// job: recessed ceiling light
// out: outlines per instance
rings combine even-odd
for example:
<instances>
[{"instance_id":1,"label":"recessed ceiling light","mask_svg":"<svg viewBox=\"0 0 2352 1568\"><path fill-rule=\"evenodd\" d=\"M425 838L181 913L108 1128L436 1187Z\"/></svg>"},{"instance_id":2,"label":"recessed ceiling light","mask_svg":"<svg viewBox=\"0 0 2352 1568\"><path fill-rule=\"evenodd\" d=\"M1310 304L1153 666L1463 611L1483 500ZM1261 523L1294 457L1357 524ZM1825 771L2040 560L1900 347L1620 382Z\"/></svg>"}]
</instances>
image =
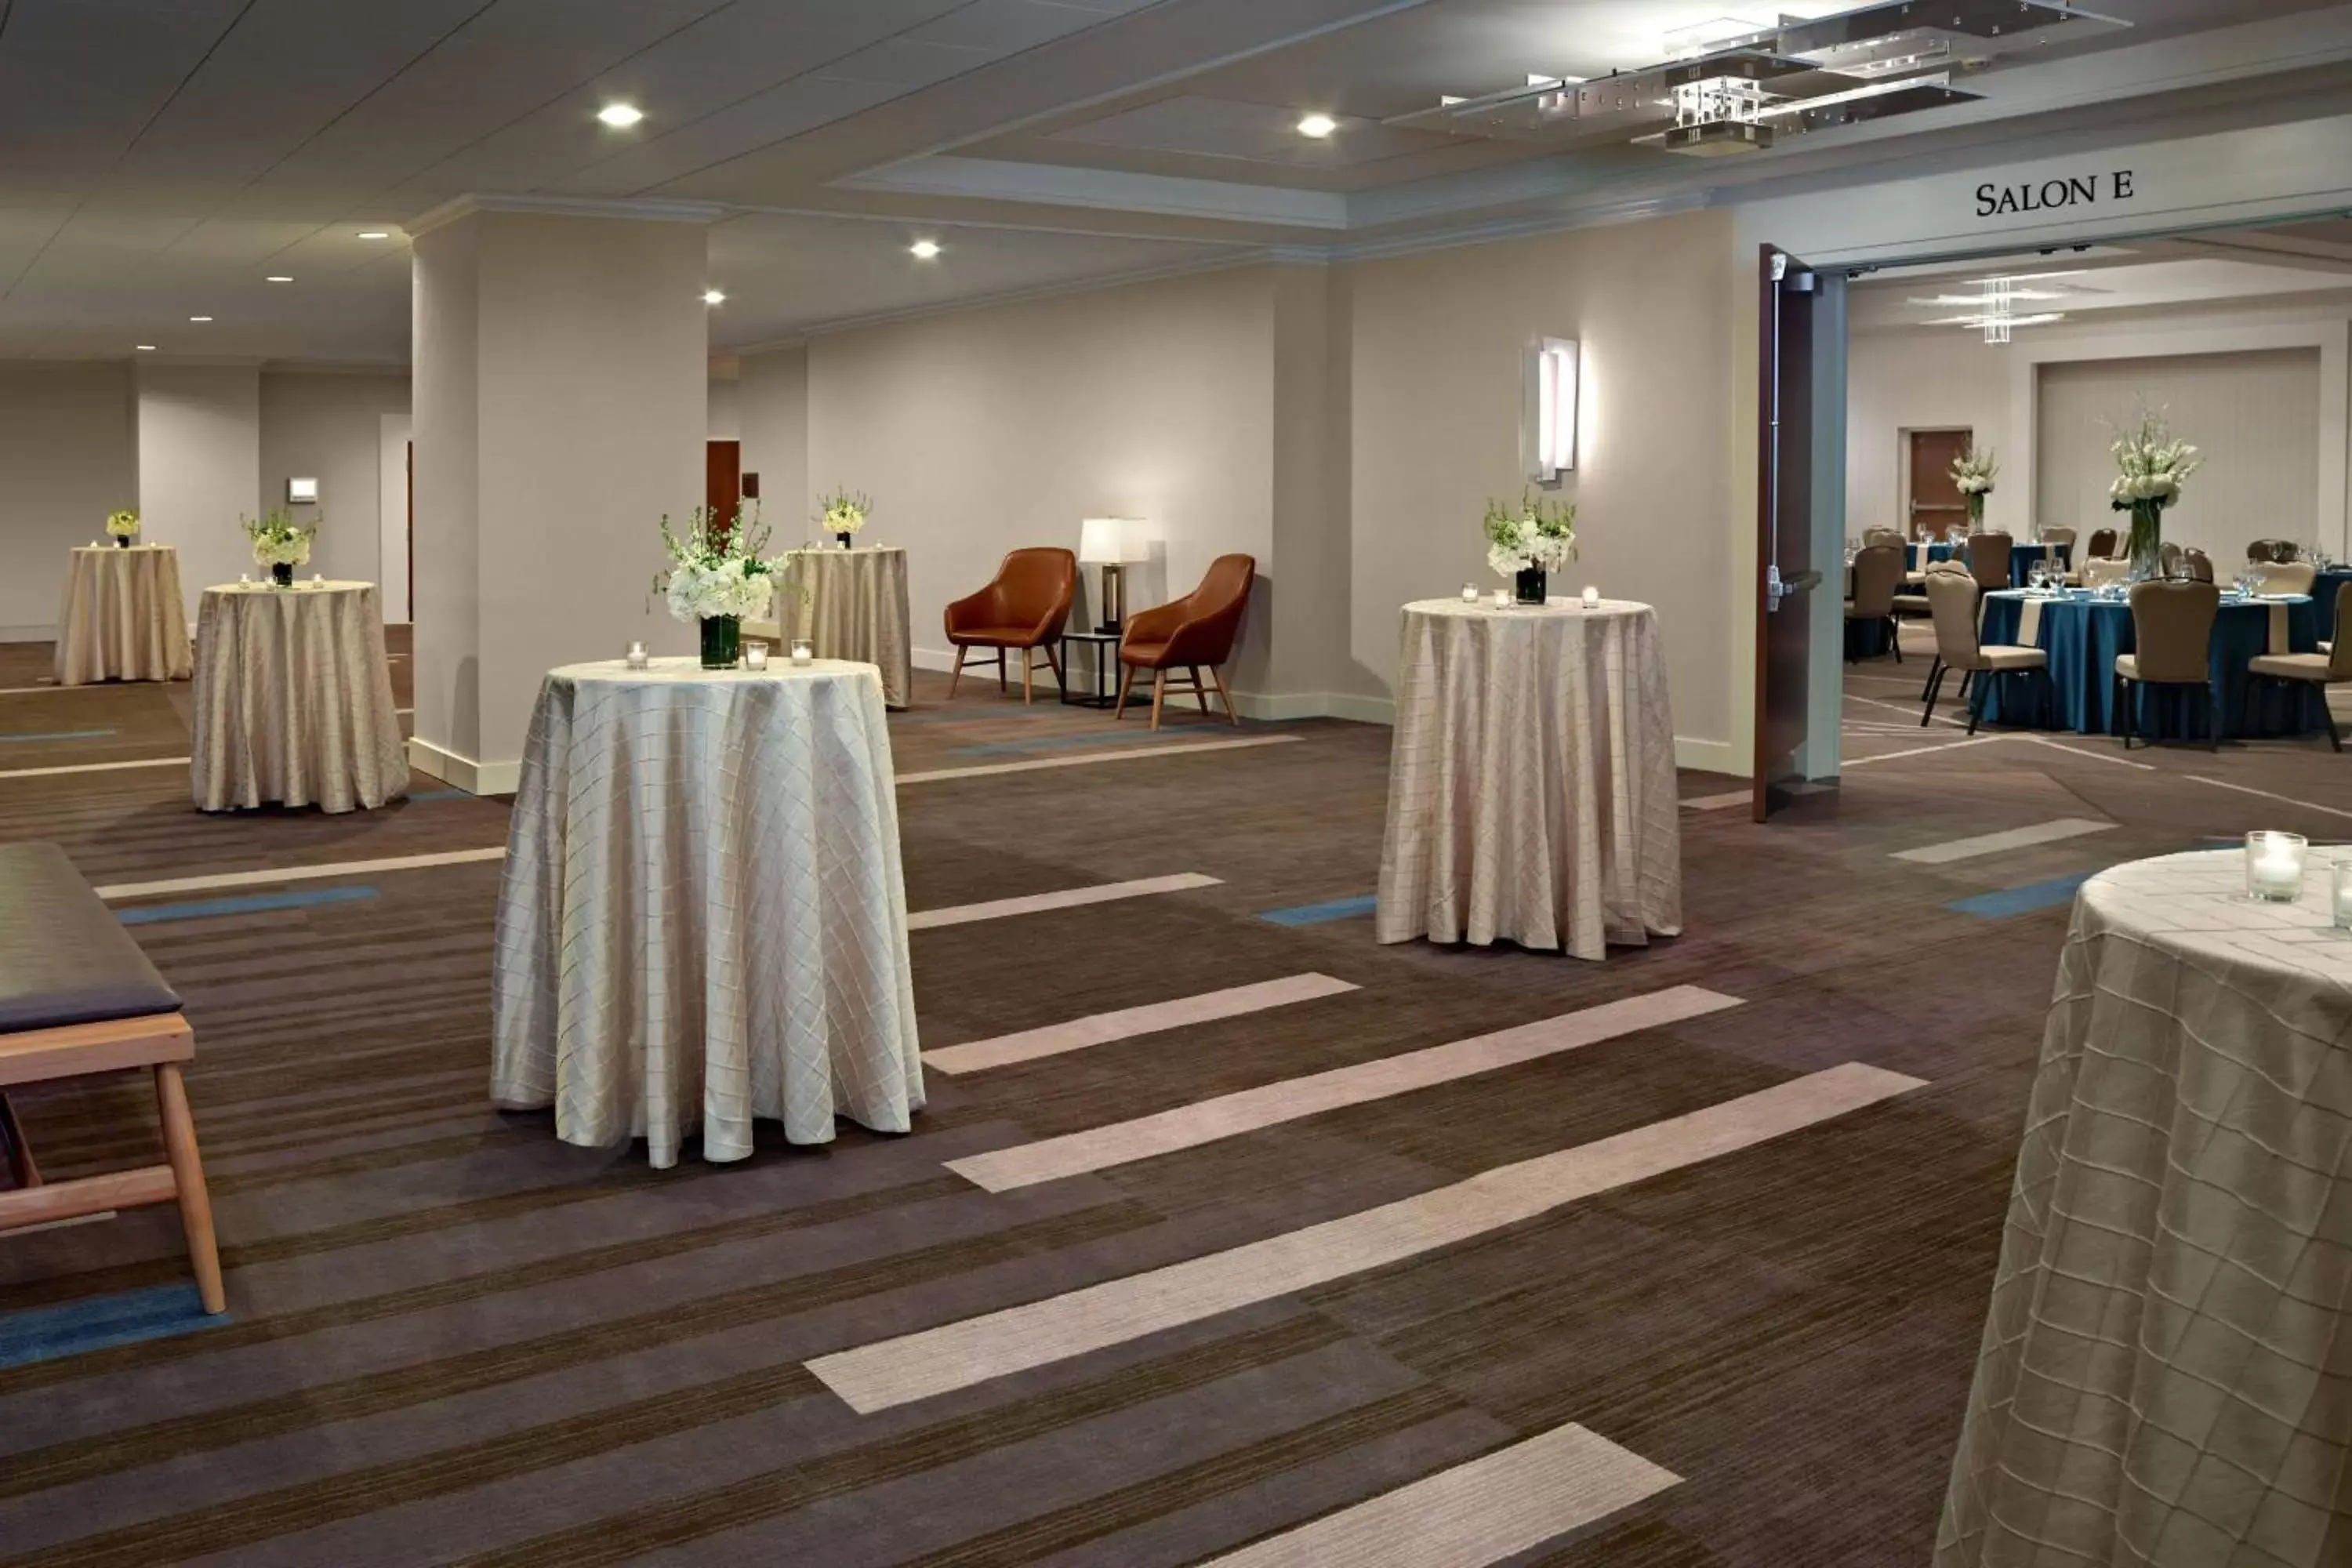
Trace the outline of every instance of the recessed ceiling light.
<instances>
[{"instance_id":1,"label":"recessed ceiling light","mask_svg":"<svg viewBox=\"0 0 2352 1568\"><path fill-rule=\"evenodd\" d=\"M362 240L383 240L390 237L388 231L379 230L368 230L358 233L357 237Z\"/></svg>"},{"instance_id":2,"label":"recessed ceiling light","mask_svg":"<svg viewBox=\"0 0 2352 1568\"><path fill-rule=\"evenodd\" d=\"M209 323L215 319L209 315L192 315L188 320L193 323Z\"/></svg>"},{"instance_id":3,"label":"recessed ceiling light","mask_svg":"<svg viewBox=\"0 0 2352 1568\"><path fill-rule=\"evenodd\" d=\"M1318 112L1306 115L1297 122L1297 129L1302 134L1313 139L1323 139L1331 136L1338 128L1338 122L1331 115Z\"/></svg>"},{"instance_id":4,"label":"recessed ceiling light","mask_svg":"<svg viewBox=\"0 0 2352 1568\"><path fill-rule=\"evenodd\" d=\"M134 344L134 349L138 352L155 352L155 345L144 343Z\"/></svg>"},{"instance_id":5,"label":"recessed ceiling light","mask_svg":"<svg viewBox=\"0 0 2352 1568\"><path fill-rule=\"evenodd\" d=\"M289 275L270 275L265 278L265 281L275 284L291 284L295 279Z\"/></svg>"},{"instance_id":6,"label":"recessed ceiling light","mask_svg":"<svg viewBox=\"0 0 2352 1568\"><path fill-rule=\"evenodd\" d=\"M909 247L910 253L918 258L929 260L936 258L940 254L941 247L934 240L926 238L915 241Z\"/></svg>"},{"instance_id":7,"label":"recessed ceiling light","mask_svg":"<svg viewBox=\"0 0 2352 1568\"><path fill-rule=\"evenodd\" d=\"M724 302L726 296L721 290L715 289L708 289L701 295L702 301L707 305L716 306Z\"/></svg>"},{"instance_id":8,"label":"recessed ceiling light","mask_svg":"<svg viewBox=\"0 0 2352 1568\"><path fill-rule=\"evenodd\" d=\"M623 101L614 101L604 105L598 112L597 117L605 126L617 129L626 129L638 123L644 117L643 111L632 104Z\"/></svg>"}]
</instances>

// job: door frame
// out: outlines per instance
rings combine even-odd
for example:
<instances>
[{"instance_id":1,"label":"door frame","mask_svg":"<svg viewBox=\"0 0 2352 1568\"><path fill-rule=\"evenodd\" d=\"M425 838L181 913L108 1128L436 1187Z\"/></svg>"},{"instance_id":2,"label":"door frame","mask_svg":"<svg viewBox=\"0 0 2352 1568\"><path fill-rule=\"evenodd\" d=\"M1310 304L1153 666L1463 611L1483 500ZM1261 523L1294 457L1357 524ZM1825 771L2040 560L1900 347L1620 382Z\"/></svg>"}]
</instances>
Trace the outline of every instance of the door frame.
<instances>
[{"instance_id":1,"label":"door frame","mask_svg":"<svg viewBox=\"0 0 2352 1568\"><path fill-rule=\"evenodd\" d=\"M1898 446L1895 466L1896 496L1895 502L1895 515L1905 523L1906 537L1910 539L1910 512L1912 461L1912 438L1916 435L1965 434L1974 442L1975 433L1973 426L1938 425L1902 426L1896 428Z\"/></svg>"},{"instance_id":2,"label":"door frame","mask_svg":"<svg viewBox=\"0 0 2352 1568\"><path fill-rule=\"evenodd\" d=\"M413 499L411 475L412 414L384 413L380 417L379 446L379 582L383 617L388 624L403 624L413 620L414 591Z\"/></svg>"}]
</instances>

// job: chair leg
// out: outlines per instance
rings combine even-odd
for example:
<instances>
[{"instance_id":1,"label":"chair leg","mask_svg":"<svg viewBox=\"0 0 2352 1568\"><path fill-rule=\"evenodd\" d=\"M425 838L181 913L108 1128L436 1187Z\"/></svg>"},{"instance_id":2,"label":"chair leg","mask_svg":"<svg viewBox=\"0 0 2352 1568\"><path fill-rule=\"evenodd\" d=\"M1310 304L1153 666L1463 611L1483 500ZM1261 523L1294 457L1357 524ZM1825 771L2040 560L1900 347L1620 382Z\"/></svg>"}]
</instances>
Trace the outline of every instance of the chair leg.
<instances>
[{"instance_id":1,"label":"chair leg","mask_svg":"<svg viewBox=\"0 0 2352 1568\"><path fill-rule=\"evenodd\" d=\"M1034 665L1030 650L1024 648L1023 653L1023 683L1024 706L1032 704L1034 700L1033 678Z\"/></svg>"},{"instance_id":2,"label":"chair leg","mask_svg":"<svg viewBox=\"0 0 2352 1568\"><path fill-rule=\"evenodd\" d=\"M1153 691L1150 728L1155 731L1160 728L1166 689L1167 672L1164 668L1154 670Z\"/></svg>"},{"instance_id":3,"label":"chair leg","mask_svg":"<svg viewBox=\"0 0 2352 1568\"><path fill-rule=\"evenodd\" d=\"M1924 700L1923 716L1920 722L1922 728L1927 727L1934 714L1936 705L1947 670L1938 658L1931 672L1923 695Z\"/></svg>"},{"instance_id":4,"label":"chair leg","mask_svg":"<svg viewBox=\"0 0 2352 1568\"><path fill-rule=\"evenodd\" d=\"M1067 689L1067 680L1059 660L1058 652L1053 645L1047 645L1045 649L1048 664L1054 674L1058 692Z\"/></svg>"},{"instance_id":5,"label":"chair leg","mask_svg":"<svg viewBox=\"0 0 2352 1568\"><path fill-rule=\"evenodd\" d=\"M996 657L996 668L1000 687L1000 694L1005 694L1008 689L1007 680L1006 649L999 647Z\"/></svg>"},{"instance_id":6,"label":"chair leg","mask_svg":"<svg viewBox=\"0 0 2352 1568\"><path fill-rule=\"evenodd\" d=\"M1975 681L1973 692L1968 705L1969 721L1966 732L1972 737L1976 734L1990 686L1989 672L1977 672L1981 678Z\"/></svg>"},{"instance_id":7,"label":"chair leg","mask_svg":"<svg viewBox=\"0 0 2352 1568\"><path fill-rule=\"evenodd\" d=\"M1225 709L1229 720L1234 727L1239 728L1241 724L1231 693L1220 667L1211 666L1210 670Z\"/></svg>"},{"instance_id":8,"label":"chair leg","mask_svg":"<svg viewBox=\"0 0 2352 1568\"><path fill-rule=\"evenodd\" d=\"M2202 707L2208 736L2209 751L2217 754L2219 748L2218 720L2218 705L2215 700L2210 684L2200 689L2202 696Z\"/></svg>"},{"instance_id":9,"label":"chair leg","mask_svg":"<svg viewBox=\"0 0 2352 1568\"><path fill-rule=\"evenodd\" d=\"M7 1096L0 1092L0 1144L5 1144L12 1180L18 1189L27 1189L40 1185L42 1180L20 1121Z\"/></svg>"},{"instance_id":10,"label":"chair leg","mask_svg":"<svg viewBox=\"0 0 2352 1568\"><path fill-rule=\"evenodd\" d=\"M1194 693L1201 710L1205 716L1211 713L1206 686L1202 679L1199 667L1192 665L1189 668L1193 685Z\"/></svg>"},{"instance_id":11,"label":"chair leg","mask_svg":"<svg viewBox=\"0 0 2352 1568\"><path fill-rule=\"evenodd\" d=\"M1121 676L1114 715L1115 721L1123 719L1123 715L1134 678L1134 667L1122 664Z\"/></svg>"},{"instance_id":12,"label":"chair leg","mask_svg":"<svg viewBox=\"0 0 2352 1568\"><path fill-rule=\"evenodd\" d=\"M200 1161L196 1138L179 1065L166 1062L154 1068L163 1131L193 1265L205 1312L217 1315L226 1309L210 1202Z\"/></svg>"},{"instance_id":13,"label":"chair leg","mask_svg":"<svg viewBox=\"0 0 2352 1568\"><path fill-rule=\"evenodd\" d=\"M1932 693L1938 678L1945 668L1938 653L1931 657L1931 662L1927 679L1923 682L1922 701L1932 701Z\"/></svg>"},{"instance_id":14,"label":"chair leg","mask_svg":"<svg viewBox=\"0 0 2352 1568\"><path fill-rule=\"evenodd\" d=\"M2327 687L2323 685L2320 690L2328 735L2334 751L2341 754L2344 749L2342 737L2332 710L2326 703Z\"/></svg>"},{"instance_id":15,"label":"chair leg","mask_svg":"<svg viewBox=\"0 0 2352 1568\"><path fill-rule=\"evenodd\" d=\"M969 649L967 645L958 644L956 647L957 658L951 675L950 689L948 695L950 700L954 697Z\"/></svg>"},{"instance_id":16,"label":"chair leg","mask_svg":"<svg viewBox=\"0 0 2352 1568\"><path fill-rule=\"evenodd\" d=\"M1886 621L1888 639L1893 650L1895 661L1899 666L1905 662L1900 642L1900 624L1896 617L1890 615Z\"/></svg>"}]
</instances>

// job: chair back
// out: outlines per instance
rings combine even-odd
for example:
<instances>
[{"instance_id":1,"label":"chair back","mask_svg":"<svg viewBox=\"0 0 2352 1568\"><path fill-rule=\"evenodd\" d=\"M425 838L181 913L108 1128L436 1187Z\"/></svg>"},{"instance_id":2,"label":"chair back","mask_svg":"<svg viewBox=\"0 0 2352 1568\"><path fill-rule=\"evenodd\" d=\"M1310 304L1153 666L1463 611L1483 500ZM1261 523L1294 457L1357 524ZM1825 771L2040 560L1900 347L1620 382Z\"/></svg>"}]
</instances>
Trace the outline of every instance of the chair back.
<instances>
[{"instance_id":1,"label":"chair back","mask_svg":"<svg viewBox=\"0 0 2352 1568\"><path fill-rule=\"evenodd\" d=\"M1182 662L1221 665L1228 661L1240 631L1255 581L1255 559L1246 553L1221 555L1211 563L1201 584L1185 598L1185 621L1171 652L1182 655Z\"/></svg>"},{"instance_id":2,"label":"chair back","mask_svg":"<svg viewBox=\"0 0 2352 1568\"><path fill-rule=\"evenodd\" d=\"M2279 563L2284 563L2296 562L2301 554L2300 547L2294 542L2282 539L2261 539L2250 542L2246 548L2249 562Z\"/></svg>"},{"instance_id":3,"label":"chair back","mask_svg":"<svg viewBox=\"0 0 2352 1568\"><path fill-rule=\"evenodd\" d=\"M1970 536L1966 546L1968 564L1979 586L1988 592L2011 586L2012 563L2012 537L2004 532L1985 532Z\"/></svg>"},{"instance_id":4,"label":"chair back","mask_svg":"<svg viewBox=\"0 0 2352 1568\"><path fill-rule=\"evenodd\" d=\"M2128 577L2130 567L2127 562L2102 556L2093 556L2083 562L2080 574L2084 586L2096 587L2125 581Z\"/></svg>"},{"instance_id":5,"label":"chair back","mask_svg":"<svg viewBox=\"0 0 2352 1568\"><path fill-rule=\"evenodd\" d=\"M2089 557L2103 559L2113 557L2118 540L2118 531L2110 527L2103 527L2094 531L2090 536L2088 546Z\"/></svg>"},{"instance_id":6,"label":"chair back","mask_svg":"<svg viewBox=\"0 0 2352 1568\"><path fill-rule=\"evenodd\" d=\"M1864 548L1871 548L1885 545L1900 548L1904 542L1903 536L1898 531L1885 527L1873 527L1865 530L1864 536Z\"/></svg>"},{"instance_id":7,"label":"chair back","mask_svg":"<svg viewBox=\"0 0 2352 1568\"><path fill-rule=\"evenodd\" d=\"M2181 556L2181 548L2176 542L2163 541L2159 542L2158 556L2159 571L2164 577L2169 578L2180 575L2179 568Z\"/></svg>"},{"instance_id":8,"label":"chair back","mask_svg":"<svg viewBox=\"0 0 2352 1568\"><path fill-rule=\"evenodd\" d=\"M2214 571L2209 556L2201 550L2190 546L2181 552L2176 574L2189 581L2210 583L2215 582Z\"/></svg>"},{"instance_id":9,"label":"chair back","mask_svg":"<svg viewBox=\"0 0 2352 1568\"><path fill-rule=\"evenodd\" d=\"M2315 565L2303 562L2250 563L2250 575L2256 580L2258 592L2266 595L2307 595L2312 592L2316 574Z\"/></svg>"},{"instance_id":10,"label":"chair back","mask_svg":"<svg viewBox=\"0 0 2352 1568\"><path fill-rule=\"evenodd\" d=\"M1893 599L1906 574L1905 552L1895 543L1873 544L1858 552L1853 564L1853 586L1850 615L1861 618L1879 618L1894 614Z\"/></svg>"},{"instance_id":11,"label":"chair back","mask_svg":"<svg viewBox=\"0 0 2352 1568\"><path fill-rule=\"evenodd\" d=\"M1075 553L1064 547L1030 547L1013 550L1004 558L989 590L992 614L1002 626L1045 626L1049 633L1056 632L1068 615L1076 586L1077 568Z\"/></svg>"},{"instance_id":12,"label":"chair back","mask_svg":"<svg viewBox=\"0 0 2352 1568\"><path fill-rule=\"evenodd\" d=\"M2207 684L2210 679L2210 642L2220 604L2219 590L2213 584L2169 579L2136 584L2129 594L2139 679L2150 682Z\"/></svg>"},{"instance_id":13,"label":"chair back","mask_svg":"<svg viewBox=\"0 0 2352 1568\"><path fill-rule=\"evenodd\" d=\"M2330 683L2352 682L2352 580L2338 586L2336 603L2336 629L2326 679Z\"/></svg>"},{"instance_id":14,"label":"chair back","mask_svg":"<svg viewBox=\"0 0 2352 1568\"><path fill-rule=\"evenodd\" d=\"M2054 527L2042 529L2041 541L2053 550L2063 548L2071 549L2078 536L2075 529L2063 527Z\"/></svg>"},{"instance_id":15,"label":"chair back","mask_svg":"<svg viewBox=\"0 0 2352 1568\"><path fill-rule=\"evenodd\" d=\"M1978 620L1978 606L1981 589L1969 569L1954 560L1931 563L1926 572L1924 584L1937 640L1937 656L1946 666L1963 670L1975 669L1981 661Z\"/></svg>"}]
</instances>

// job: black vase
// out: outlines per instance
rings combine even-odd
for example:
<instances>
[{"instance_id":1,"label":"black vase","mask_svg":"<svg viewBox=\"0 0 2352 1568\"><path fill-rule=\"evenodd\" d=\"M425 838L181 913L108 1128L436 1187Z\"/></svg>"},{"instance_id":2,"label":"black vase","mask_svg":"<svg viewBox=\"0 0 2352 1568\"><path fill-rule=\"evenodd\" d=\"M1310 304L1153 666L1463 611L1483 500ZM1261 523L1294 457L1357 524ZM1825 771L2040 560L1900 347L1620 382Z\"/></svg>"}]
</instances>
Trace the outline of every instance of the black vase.
<instances>
[{"instance_id":1,"label":"black vase","mask_svg":"<svg viewBox=\"0 0 2352 1568\"><path fill-rule=\"evenodd\" d=\"M837 539L841 547L845 550L851 548L853 536L850 531L842 531L837 533Z\"/></svg>"},{"instance_id":2,"label":"black vase","mask_svg":"<svg viewBox=\"0 0 2352 1568\"><path fill-rule=\"evenodd\" d=\"M273 584L279 587L292 587L294 580L294 567L292 563L274 563L270 568Z\"/></svg>"},{"instance_id":3,"label":"black vase","mask_svg":"<svg viewBox=\"0 0 2352 1568\"><path fill-rule=\"evenodd\" d=\"M1528 567L1518 571L1516 577L1516 599L1518 604L1538 605L1546 604L1548 594L1547 570L1538 567Z\"/></svg>"},{"instance_id":4,"label":"black vase","mask_svg":"<svg viewBox=\"0 0 2352 1568\"><path fill-rule=\"evenodd\" d=\"M132 542L131 537L127 535L117 535L114 542L119 548L129 548Z\"/></svg>"},{"instance_id":5,"label":"black vase","mask_svg":"<svg viewBox=\"0 0 2352 1568\"><path fill-rule=\"evenodd\" d=\"M704 668L731 668L737 664L740 653L740 619L730 616L703 617L700 622L700 664Z\"/></svg>"}]
</instances>

